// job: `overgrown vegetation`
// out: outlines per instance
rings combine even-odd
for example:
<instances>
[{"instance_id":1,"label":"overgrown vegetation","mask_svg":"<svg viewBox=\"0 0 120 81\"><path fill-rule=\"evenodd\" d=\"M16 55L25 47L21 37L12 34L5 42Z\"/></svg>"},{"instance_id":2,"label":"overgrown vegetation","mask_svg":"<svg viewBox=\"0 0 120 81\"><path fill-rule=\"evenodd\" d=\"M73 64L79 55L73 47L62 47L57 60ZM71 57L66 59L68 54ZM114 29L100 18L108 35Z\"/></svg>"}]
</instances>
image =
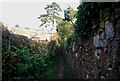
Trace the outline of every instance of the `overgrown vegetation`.
<instances>
[{"instance_id":1,"label":"overgrown vegetation","mask_svg":"<svg viewBox=\"0 0 120 81\"><path fill-rule=\"evenodd\" d=\"M79 10L75 13L74 11L71 12L74 12L73 16L68 15L67 10L71 10L69 7L65 12L65 20L69 21L71 21L69 20L74 18L68 18L70 17L74 17L75 22L72 26L71 24L72 30L71 29L72 33L69 32L70 35L67 35L67 37L64 46L66 50L70 49L71 47L70 43L74 41L75 40L80 38L82 41L80 42L84 42L88 39L89 39L90 36L89 36L92 32L92 34L97 33L99 28L100 28L101 22L104 22L106 17L110 17L110 20L114 23L116 18L119 16L120 12L120 2L116 3L112 2L114 3L104 2L95 3L91 2L87 3L88 2L82 2L78 7L77 9ZM68 28L69 26L70 25L66 26Z\"/></svg>"},{"instance_id":2,"label":"overgrown vegetation","mask_svg":"<svg viewBox=\"0 0 120 81\"><path fill-rule=\"evenodd\" d=\"M46 60L49 58L47 52L47 50L45 49L40 50L43 51L43 54L38 52L38 51L35 50L35 46L31 45L32 46L23 46L20 48L18 48L14 46L12 46L13 50L8 50L5 52L3 52L3 77L4 75L3 80L10 80L17 79L15 80L22 79L45 79L46 77L46 67L48 66L49 62Z\"/></svg>"},{"instance_id":3,"label":"overgrown vegetation","mask_svg":"<svg viewBox=\"0 0 120 81\"><path fill-rule=\"evenodd\" d=\"M25 39L24 36L18 36L20 35L11 34L6 28L7 33L6 34L4 30L4 33L2 35L4 42L3 40L2 46L6 48L2 49L2 57L3 57L2 61L3 65L2 64L3 71L2 69L3 76L3 80L34 80L45 80L54 79L54 76L56 76L56 72L58 64L57 56L59 52L55 41L51 41L49 44L45 43L38 43L29 39ZM15 41L18 37L20 42L16 41L12 42L14 39ZM22 43L24 42L23 41L29 41L25 43L27 44ZM12 36L11 39L8 37ZM6 49L9 48L10 46L10 49ZM16 45L19 44L18 46ZM7 35L7 39L6 37ZM32 42L29 42L30 41ZM6 45L7 44L9 45Z\"/></svg>"},{"instance_id":4,"label":"overgrown vegetation","mask_svg":"<svg viewBox=\"0 0 120 81\"><path fill-rule=\"evenodd\" d=\"M5 28L5 31L2 31L2 40L3 38L2 45L3 49L2 50L3 55L2 53L3 60L2 58L3 66L3 71L2 69L3 76L3 80L10 80L10 81L15 79L16 80L47 80L49 81L49 79L57 79L56 74L58 67L58 56L62 54L64 50L62 48L66 47L65 48L69 47L70 41L72 41L73 40L75 36L74 37L73 27L76 20L77 13L72 7L66 8L68 9L64 11L64 16L66 16L62 19L59 15L59 12L62 11L60 7L57 3L53 2L52 4L48 5L45 7L46 13L41 15L37 18L42 22L40 26L41 26L47 23L52 23L53 28L54 27L56 22L57 26L57 32L59 36L59 39L55 41L52 41L48 43L39 43L31 40L26 37L17 35L11 33L7 30ZM69 71L67 66L65 66L65 73L68 74L69 74L70 71ZM72 78L70 74L69 78ZM16 27L18 27L17 24ZM5 33L6 31L8 32L6 33ZM67 39L67 43L66 41Z\"/></svg>"},{"instance_id":5,"label":"overgrown vegetation","mask_svg":"<svg viewBox=\"0 0 120 81\"><path fill-rule=\"evenodd\" d=\"M110 16L113 21L120 13L120 7L119 9L120 4L119 2L117 3L103 3L105 2L97 3L90 2L88 3L84 2L80 4L78 8L78 12L76 24L75 23L74 29L76 37L81 37L83 39L87 39L88 37L89 32L94 31L92 32L97 32L97 31L100 26L100 23L102 20L103 22L106 16Z\"/></svg>"},{"instance_id":6,"label":"overgrown vegetation","mask_svg":"<svg viewBox=\"0 0 120 81\"><path fill-rule=\"evenodd\" d=\"M70 36L73 36L74 33L73 28L75 21L76 21L77 11L75 11L72 7L68 7L65 11L64 9L64 19L60 20L60 22L58 22L56 28L57 26L57 30L59 37L58 41L61 46L63 46L67 44L65 43L69 44L65 41L69 40Z\"/></svg>"},{"instance_id":7,"label":"overgrown vegetation","mask_svg":"<svg viewBox=\"0 0 120 81\"><path fill-rule=\"evenodd\" d=\"M84 2L80 4L78 8L77 19L74 25L74 32L72 35L68 36L67 37L67 41L65 42L65 46L66 56L69 61L69 65L70 63L72 68L73 67L74 72L78 75L77 77L77 78L92 79L103 79L103 75L105 80L109 79L108 80L112 78L112 79L114 78L119 79L119 71L117 68L115 74L112 73L115 69L112 68L117 67L118 67L119 63L115 62L116 61L110 58L117 58L119 57L118 53L119 51L116 52L114 50L114 49L118 49L118 48L114 48L113 42L119 42L117 41L112 41L116 39L113 36L113 40L109 40L109 39L106 38L105 23L108 21L112 23L113 33L119 33L119 32L114 30L116 30L115 20L120 17L118 17L120 13L120 2L116 3L102 3L104 2L96 3L90 2L88 3ZM101 39L104 40L106 40L108 41L103 43L103 41L102 42L102 44L107 44L107 46L98 48L93 45L94 35L103 36L100 38L96 38L101 42ZM105 59L110 59L110 61L103 60L102 56L103 57L105 57ZM109 66L112 70L108 72L109 68ZM112 29L109 29L109 31L112 31ZM97 42L96 42L96 44L101 44ZM116 64L114 65L113 60ZM104 66L105 68L103 69L102 67ZM111 77L112 75L116 75L112 77ZM103 73L105 72L105 74L102 74L103 71ZM115 37L117 38L117 34ZM106 64L110 64L110 67L109 65ZM93 70L90 69L93 68ZM110 27L109 25L108 28ZM100 52L97 51L99 50ZM112 66L115 66L113 67L111 67ZM112 37L110 38L112 39ZM117 46L119 47L119 45ZM103 50L104 48L104 52ZM106 72L104 71L106 70ZM82 75L83 73L83 77ZM98 70L95 70L96 69ZM77 73L78 71L78 74Z\"/></svg>"}]
</instances>

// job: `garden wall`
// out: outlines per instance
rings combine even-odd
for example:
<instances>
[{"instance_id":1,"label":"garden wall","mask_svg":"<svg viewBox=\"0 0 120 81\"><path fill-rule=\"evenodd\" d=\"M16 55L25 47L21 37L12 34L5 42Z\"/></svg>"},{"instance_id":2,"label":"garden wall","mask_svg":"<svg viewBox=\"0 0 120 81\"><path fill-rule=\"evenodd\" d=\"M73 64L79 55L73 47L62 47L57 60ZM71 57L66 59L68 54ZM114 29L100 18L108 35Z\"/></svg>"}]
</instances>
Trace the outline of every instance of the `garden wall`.
<instances>
[{"instance_id":1,"label":"garden wall","mask_svg":"<svg viewBox=\"0 0 120 81\"><path fill-rule=\"evenodd\" d=\"M80 38L79 37L75 40L71 42L69 47L65 54L66 56L67 61L72 70L74 74L76 79L101 79L105 80L105 81L109 79L110 80L114 79L116 80L120 80L120 39L119 30L114 30L116 29L116 25L112 25L116 23L114 23L108 20L103 22L102 23L99 28L97 33L91 32L89 32L89 34L88 39L84 41ZM119 25L120 27L120 23L118 23Z\"/></svg>"}]
</instances>

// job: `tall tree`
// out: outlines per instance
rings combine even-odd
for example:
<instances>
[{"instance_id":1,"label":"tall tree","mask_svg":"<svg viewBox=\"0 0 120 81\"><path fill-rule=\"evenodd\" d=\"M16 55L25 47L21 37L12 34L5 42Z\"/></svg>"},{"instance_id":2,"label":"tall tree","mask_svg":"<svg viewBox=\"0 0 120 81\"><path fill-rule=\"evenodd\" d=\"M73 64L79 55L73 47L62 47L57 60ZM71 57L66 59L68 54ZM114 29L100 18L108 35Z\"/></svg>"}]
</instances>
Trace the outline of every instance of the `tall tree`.
<instances>
[{"instance_id":1,"label":"tall tree","mask_svg":"<svg viewBox=\"0 0 120 81\"><path fill-rule=\"evenodd\" d=\"M48 23L52 22L52 26L54 27L55 23L59 18L60 20L59 12L63 11L62 10L58 4L54 2L52 4L48 5L45 7L46 13L46 14L39 15L41 16L37 18L40 19L42 23L41 26L47 23L48 21Z\"/></svg>"},{"instance_id":2,"label":"tall tree","mask_svg":"<svg viewBox=\"0 0 120 81\"><path fill-rule=\"evenodd\" d=\"M68 35L72 34L73 32L72 27L73 25L69 22L65 20L61 20L57 25L57 31L60 38L59 39L60 44L63 44L66 40Z\"/></svg>"},{"instance_id":3,"label":"tall tree","mask_svg":"<svg viewBox=\"0 0 120 81\"><path fill-rule=\"evenodd\" d=\"M68 7L65 11L64 9L64 19L60 20L57 24L57 31L60 38L59 39L60 44L64 44L64 43L69 35L73 34L73 30L72 29L76 19L76 15L77 13L72 7Z\"/></svg>"}]
</instances>

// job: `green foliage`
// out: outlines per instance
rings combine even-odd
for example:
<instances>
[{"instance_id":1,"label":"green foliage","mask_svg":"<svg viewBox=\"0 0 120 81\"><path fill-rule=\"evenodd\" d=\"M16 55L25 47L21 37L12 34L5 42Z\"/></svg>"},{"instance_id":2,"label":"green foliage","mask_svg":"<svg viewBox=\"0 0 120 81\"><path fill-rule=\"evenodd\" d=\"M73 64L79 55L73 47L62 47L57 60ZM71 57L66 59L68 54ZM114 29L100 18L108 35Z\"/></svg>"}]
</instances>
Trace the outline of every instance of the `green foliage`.
<instances>
[{"instance_id":1,"label":"green foliage","mask_svg":"<svg viewBox=\"0 0 120 81\"><path fill-rule=\"evenodd\" d=\"M49 15L47 14L41 14L43 15L39 15L41 16L37 18L41 20L40 21L43 23L40 25L40 27L48 22L49 23L50 22Z\"/></svg>"},{"instance_id":2,"label":"green foliage","mask_svg":"<svg viewBox=\"0 0 120 81\"><path fill-rule=\"evenodd\" d=\"M5 49L7 50L3 51L3 56L2 54L3 60L2 58L3 66L3 71L2 69L3 76L3 80L47 80L49 81L49 79L57 79L57 75L56 77L58 66L58 60L57 56L61 53L60 50L59 46L57 45L56 41L52 41L48 44L40 43L33 43L29 45L24 46L24 45L21 47L20 48L15 46L11 46L11 49L9 50Z\"/></svg>"},{"instance_id":3,"label":"green foliage","mask_svg":"<svg viewBox=\"0 0 120 81\"><path fill-rule=\"evenodd\" d=\"M60 51L59 53L59 46L58 46L56 41L51 41L48 45L48 53L51 57L49 58L52 59L59 55Z\"/></svg>"},{"instance_id":4,"label":"green foliage","mask_svg":"<svg viewBox=\"0 0 120 81\"><path fill-rule=\"evenodd\" d=\"M17 79L15 80L20 79L36 79L34 80L42 79L46 79L46 69L48 68L46 68L49 63L50 62L47 62L48 55L46 55L47 51L42 49L41 51L44 51L44 54L40 54L36 51L31 51L31 48L27 47L22 47L21 49L17 48L15 51L11 51L11 50L4 53L3 58L3 80L8 80L8 79L10 80Z\"/></svg>"},{"instance_id":5,"label":"green foliage","mask_svg":"<svg viewBox=\"0 0 120 81\"><path fill-rule=\"evenodd\" d=\"M65 40L65 45L64 46L65 50L67 50L72 47L69 45L72 44L70 43L76 39L76 38L74 34L72 34L68 36L66 42Z\"/></svg>"},{"instance_id":6,"label":"green foliage","mask_svg":"<svg viewBox=\"0 0 120 81\"><path fill-rule=\"evenodd\" d=\"M45 8L45 9L47 12L48 13L52 15L52 14L59 15L59 13L57 12L61 11L62 11L62 10L59 5L55 2L54 1L51 5L47 5Z\"/></svg>"},{"instance_id":7,"label":"green foliage","mask_svg":"<svg viewBox=\"0 0 120 81\"><path fill-rule=\"evenodd\" d=\"M57 25L57 31L60 38L59 39L59 43L62 44L64 43L67 38L67 36L73 33L72 27L73 25L69 22L65 20L61 20Z\"/></svg>"},{"instance_id":8,"label":"green foliage","mask_svg":"<svg viewBox=\"0 0 120 81\"><path fill-rule=\"evenodd\" d=\"M63 45L67 38L67 36L71 35L72 33L73 35L73 28L76 18L77 13L72 7L68 7L67 10L64 10L64 19L63 19L58 22L56 28L57 26L57 30L59 37L59 44L62 45Z\"/></svg>"},{"instance_id":9,"label":"green foliage","mask_svg":"<svg viewBox=\"0 0 120 81\"><path fill-rule=\"evenodd\" d=\"M76 36L80 36L82 38L86 38L89 31L92 30L94 29L92 29L93 25L93 22L96 21L95 25L98 25L96 23L100 22L99 21L99 14L98 7L98 3L81 3L81 4L78 8L78 14L76 24L74 28L75 30L75 34Z\"/></svg>"},{"instance_id":10,"label":"green foliage","mask_svg":"<svg viewBox=\"0 0 120 81\"><path fill-rule=\"evenodd\" d=\"M55 58L50 60L50 63L48 68L47 66L47 70L46 74L49 80L47 81L51 80L53 80L57 79L57 75L56 77L59 65L59 59L60 58L56 57Z\"/></svg>"},{"instance_id":11,"label":"green foliage","mask_svg":"<svg viewBox=\"0 0 120 81\"><path fill-rule=\"evenodd\" d=\"M98 29L101 21L103 20L104 22L105 17L108 16L112 17L112 19L116 18L118 15L119 13L120 15L120 7L119 9L120 3L95 3L91 2L89 3L83 2L83 4L82 2L78 8L78 11L77 20L74 28L75 34L77 37L79 36L84 39L87 39L88 37L89 32L93 31L96 32L97 32Z\"/></svg>"},{"instance_id":12,"label":"green foliage","mask_svg":"<svg viewBox=\"0 0 120 81\"><path fill-rule=\"evenodd\" d=\"M46 14L39 15L41 16L37 18L40 19L42 23L41 26L47 23L48 21L48 23L51 22L52 22L53 26L55 24L55 20L57 20L61 19L59 16L59 12L63 11L62 10L58 4L54 2L52 4L48 5L45 7L46 13Z\"/></svg>"},{"instance_id":13,"label":"green foliage","mask_svg":"<svg viewBox=\"0 0 120 81\"><path fill-rule=\"evenodd\" d=\"M67 10L64 10L64 14L65 20L69 21L67 22L72 22L72 24L73 24L76 18L77 14L77 13L72 7L68 7Z\"/></svg>"}]
</instances>

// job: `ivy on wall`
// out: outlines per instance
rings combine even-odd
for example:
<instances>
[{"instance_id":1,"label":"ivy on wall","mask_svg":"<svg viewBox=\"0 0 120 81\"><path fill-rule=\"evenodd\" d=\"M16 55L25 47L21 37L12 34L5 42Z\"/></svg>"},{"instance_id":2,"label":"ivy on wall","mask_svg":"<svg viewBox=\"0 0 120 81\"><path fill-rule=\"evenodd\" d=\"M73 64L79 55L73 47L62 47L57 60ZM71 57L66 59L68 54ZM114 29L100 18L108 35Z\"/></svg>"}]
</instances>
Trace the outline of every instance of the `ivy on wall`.
<instances>
[{"instance_id":1,"label":"ivy on wall","mask_svg":"<svg viewBox=\"0 0 120 81\"><path fill-rule=\"evenodd\" d=\"M120 2L116 3L112 3L108 2L110 3L106 2L107 3L103 2L105 3L102 2L98 3L88 2L90 3L83 2L83 4L82 2L78 8L78 12L77 19L76 23L74 27L75 35L77 37L81 37L83 39L87 39L88 37L89 32L94 31L92 32L97 32L97 31L100 26L100 22L103 21L105 20L103 19L107 16L110 16L113 21L118 17L118 14L120 14Z\"/></svg>"}]
</instances>

